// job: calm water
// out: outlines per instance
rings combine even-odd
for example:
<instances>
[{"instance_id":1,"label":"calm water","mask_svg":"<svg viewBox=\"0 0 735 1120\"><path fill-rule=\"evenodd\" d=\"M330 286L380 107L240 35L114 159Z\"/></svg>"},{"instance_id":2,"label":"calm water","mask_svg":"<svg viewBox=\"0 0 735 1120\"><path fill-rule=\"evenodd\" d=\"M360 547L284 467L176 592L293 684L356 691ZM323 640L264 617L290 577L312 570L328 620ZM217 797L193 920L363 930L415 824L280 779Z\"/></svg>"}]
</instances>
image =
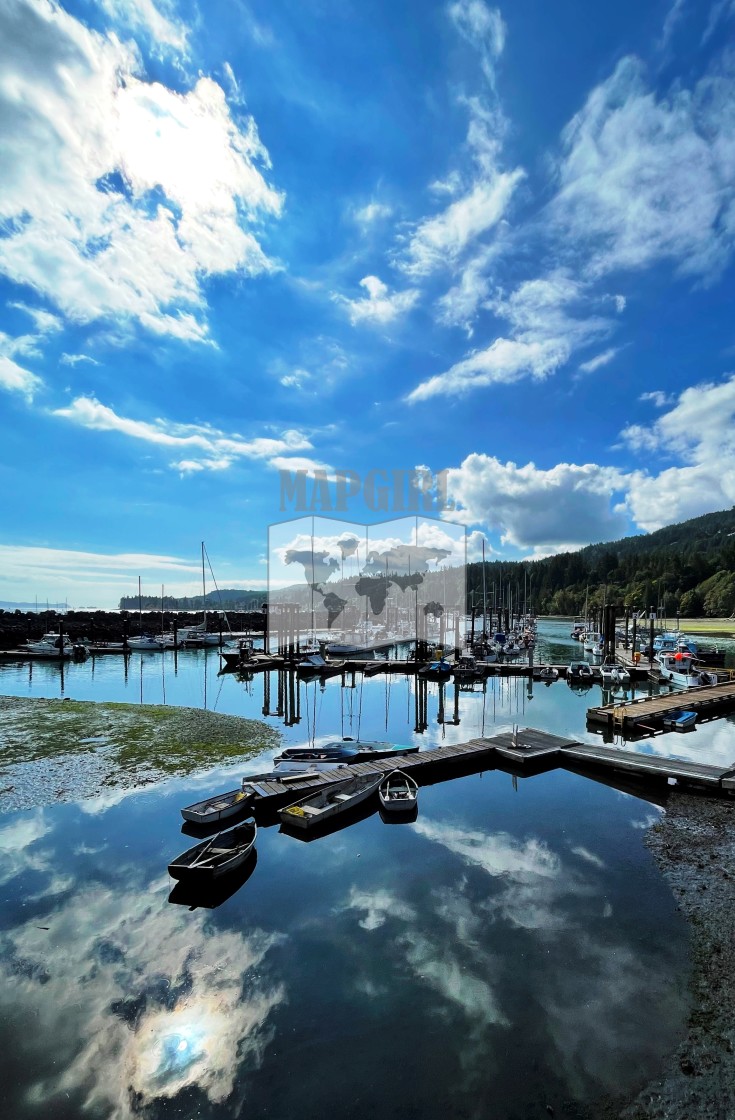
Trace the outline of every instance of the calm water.
<instances>
[{"instance_id":1,"label":"calm water","mask_svg":"<svg viewBox=\"0 0 735 1120\"><path fill-rule=\"evenodd\" d=\"M271 827L259 831L256 866L238 891L212 911L170 903L166 863L193 841L181 834L179 806L234 784L239 768L145 789L0 817L2 908L0 912L0 1100L8 1117L211 1117L362 1116L523 1120L548 1114L594 1117L596 1098L636 1088L655 1072L657 1058L675 1043L685 1021L686 932L671 895L643 844L643 830L660 811L651 804L561 770L522 780L494 771L422 789L415 823L386 826L377 813L328 837L306 844ZM564 684L530 686L522 680L488 682L486 691L459 695L459 725L453 724L454 690L428 686L425 731L417 735L414 681L357 678L355 689L302 684L299 724L281 728L287 742L343 733L431 745L519 724L585 737L585 709L601 700L599 687L577 695ZM192 654L132 657L127 677L116 658L60 669L40 664L0 669L0 693L194 705L261 718L265 683L217 676L217 656ZM721 721L687 736L657 738L651 746L717 752L717 733L734 727ZM563 623L543 626L552 659L569 661L576 650ZM277 678L272 675L270 711L278 707Z\"/></svg>"}]
</instances>

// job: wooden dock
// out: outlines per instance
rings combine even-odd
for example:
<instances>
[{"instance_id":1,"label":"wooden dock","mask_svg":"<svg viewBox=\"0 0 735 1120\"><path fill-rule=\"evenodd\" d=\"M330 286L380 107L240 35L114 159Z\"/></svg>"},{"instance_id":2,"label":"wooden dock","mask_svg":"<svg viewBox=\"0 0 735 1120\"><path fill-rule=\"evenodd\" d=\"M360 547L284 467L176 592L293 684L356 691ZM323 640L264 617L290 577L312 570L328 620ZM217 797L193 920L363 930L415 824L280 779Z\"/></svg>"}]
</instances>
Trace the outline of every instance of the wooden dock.
<instances>
[{"instance_id":1,"label":"wooden dock","mask_svg":"<svg viewBox=\"0 0 735 1120\"><path fill-rule=\"evenodd\" d=\"M533 729L526 729L422 751L412 755L391 756L320 772L297 781L292 771L288 783L269 778L250 782L254 816L266 823L278 809L304 798L310 792L354 776L375 773L388 773L397 768L408 774L422 787L483 771L502 770L520 777L530 777L537 773L561 767L630 792L637 792L636 782L640 782L640 796L661 803L661 797L648 795L646 786L666 786L674 783L718 795L732 795L735 791L735 767L714 766L581 743Z\"/></svg>"},{"instance_id":2,"label":"wooden dock","mask_svg":"<svg viewBox=\"0 0 735 1120\"><path fill-rule=\"evenodd\" d=\"M587 722L601 724L614 731L636 735L642 731L659 730L664 720L674 712L683 708L697 712L698 717L706 719L716 717L735 708L735 682L686 689L661 696L640 698L626 702L617 702L587 709Z\"/></svg>"}]
</instances>

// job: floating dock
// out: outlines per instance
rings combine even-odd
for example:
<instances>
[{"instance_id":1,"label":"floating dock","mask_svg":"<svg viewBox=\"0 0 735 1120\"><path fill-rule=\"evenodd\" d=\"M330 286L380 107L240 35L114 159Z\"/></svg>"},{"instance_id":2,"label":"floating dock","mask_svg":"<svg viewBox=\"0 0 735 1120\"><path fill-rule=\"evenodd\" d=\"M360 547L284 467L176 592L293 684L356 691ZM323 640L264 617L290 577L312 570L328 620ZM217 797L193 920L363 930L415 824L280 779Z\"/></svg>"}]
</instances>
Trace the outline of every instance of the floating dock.
<instances>
[{"instance_id":1,"label":"floating dock","mask_svg":"<svg viewBox=\"0 0 735 1120\"><path fill-rule=\"evenodd\" d=\"M647 794L646 788L675 783L717 795L731 795L735 790L735 757L730 767L707 765L582 743L532 729L526 729L422 751L411 755L399 755L318 772L297 781L292 771L288 782L256 778L248 784L253 792L252 805L256 819L265 821L282 807L300 800L310 792L358 775L390 772L397 768L410 775L421 787L475 773L498 769L523 778L561 767L660 803L662 798Z\"/></svg>"},{"instance_id":2,"label":"floating dock","mask_svg":"<svg viewBox=\"0 0 735 1120\"><path fill-rule=\"evenodd\" d=\"M587 714L588 722L602 725L612 731L630 735L650 733L661 729L662 722L673 713L682 709L696 711L699 718L707 719L714 718L735 709L735 681L687 689L662 696L640 698L625 702L616 702L588 709Z\"/></svg>"}]
</instances>

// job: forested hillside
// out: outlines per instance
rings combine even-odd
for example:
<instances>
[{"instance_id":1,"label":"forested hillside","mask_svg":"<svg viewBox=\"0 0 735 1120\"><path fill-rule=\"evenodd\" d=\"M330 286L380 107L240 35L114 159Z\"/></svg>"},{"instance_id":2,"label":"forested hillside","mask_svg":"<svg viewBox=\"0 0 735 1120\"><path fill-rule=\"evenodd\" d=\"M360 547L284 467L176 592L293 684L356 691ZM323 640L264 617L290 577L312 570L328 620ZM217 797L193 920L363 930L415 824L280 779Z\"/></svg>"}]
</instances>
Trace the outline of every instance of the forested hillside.
<instances>
[{"instance_id":1,"label":"forested hillside","mask_svg":"<svg viewBox=\"0 0 735 1120\"><path fill-rule=\"evenodd\" d=\"M590 546L573 553L565 553L534 562L487 562L486 567L487 602L497 601L501 587L505 606L511 594L514 604L524 602L524 596L538 614L577 614L583 611L588 592L590 607L600 606L605 598L624 608L660 608L666 616L717 617L735 615L735 509L710 514L658 530L653 533ZM468 592L478 606L482 595L482 564L471 564L468 571Z\"/></svg>"}]
</instances>

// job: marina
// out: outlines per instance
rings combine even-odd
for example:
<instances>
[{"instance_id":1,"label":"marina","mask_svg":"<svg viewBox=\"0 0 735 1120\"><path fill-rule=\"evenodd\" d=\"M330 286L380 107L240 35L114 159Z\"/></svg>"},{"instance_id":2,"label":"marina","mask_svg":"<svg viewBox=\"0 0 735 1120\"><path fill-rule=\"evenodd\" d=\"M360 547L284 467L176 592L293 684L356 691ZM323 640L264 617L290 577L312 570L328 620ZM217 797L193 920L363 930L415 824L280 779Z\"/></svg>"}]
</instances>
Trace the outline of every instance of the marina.
<instances>
[{"instance_id":1,"label":"marina","mask_svg":"<svg viewBox=\"0 0 735 1120\"><path fill-rule=\"evenodd\" d=\"M284 665L253 674L223 673L217 649L195 649L73 661L5 661L0 667L0 692L22 704L40 703L44 732L6 710L0 842L10 851L4 922L11 956L0 964L5 1022L32 1015L51 1064L85 1052L95 1036L111 1040L99 1068L116 1093L124 1092L118 1045L135 1048L130 1084L153 1100L164 1085L173 1095L193 1083L209 1098L213 1065L247 1086L249 1108L279 1114L299 1108L323 1047L351 1073L348 1091L370 1102L375 1064L395 1089L407 1080L406 1064L385 1041L386 1021L411 1032L415 1069L407 1074L424 1118L442 1120L431 1085L452 1083L456 1106L468 1111L497 1054L511 1054L493 1080L494 1108L534 1113L573 1099L580 1115L595 1117L612 1084L630 1093L657 1070L658 1054L675 1045L685 1020L686 926L641 838L678 786L706 794L703 803L729 805L734 761L732 716L625 747L620 734L607 746L586 725L587 708L621 699L682 698L643 674L613 694L597 674L581 682L562 673L576 653L560 622L540 622L536 662L561 668L556 680L488 672L468 679L428 680L377 661L325 680L303 678ZM317 829L283 827L279 811L363 777L370 791ZM197 749L174 775L164 770L177 753L184 757L187 725L194 744L206 740L206 720L231 720L235 745L238 721L253 721L247 744L202 758ZM324 769L313 758L334 743L349 743L402 744L417 750ZM385 812L377 788L398 769L417 786L412 812ZM121 782L119 764L83 783L91 758L124 760L136 739L134 711L147 721L144 747ZM258 827L254 848L218 840L253 815ZM163 713L176 713L182 737L179 751L164 734ZM101 1009L93 1024L78 1008L79 986ZM51 976L46 983L20 979L12 963L21 956L32 976ZM220 876L207 872L211 862L244 861ZM243 808L240 782L250 774L253 797ZM590 1000L598 1012L584 1018L584 1042L576 1025ZM137 1019L133 1032L119 1015L134 1006ZM308 1092L321 1111L328 1100L318 1087ZM72 1108L81 1108L82 1088L71 1083ZM532 1043L535 1067L529 1078L524 1054ZM258 726L279 734L258 746ZM183 862L183 878L176 883L165 872ZM283 755L307 771L281 771ZM605 963L616 960L613 998ZM207 807L232 815L207 823ZM75 745L61 731L77 727Z\"/></svg>"}]
</instances>

